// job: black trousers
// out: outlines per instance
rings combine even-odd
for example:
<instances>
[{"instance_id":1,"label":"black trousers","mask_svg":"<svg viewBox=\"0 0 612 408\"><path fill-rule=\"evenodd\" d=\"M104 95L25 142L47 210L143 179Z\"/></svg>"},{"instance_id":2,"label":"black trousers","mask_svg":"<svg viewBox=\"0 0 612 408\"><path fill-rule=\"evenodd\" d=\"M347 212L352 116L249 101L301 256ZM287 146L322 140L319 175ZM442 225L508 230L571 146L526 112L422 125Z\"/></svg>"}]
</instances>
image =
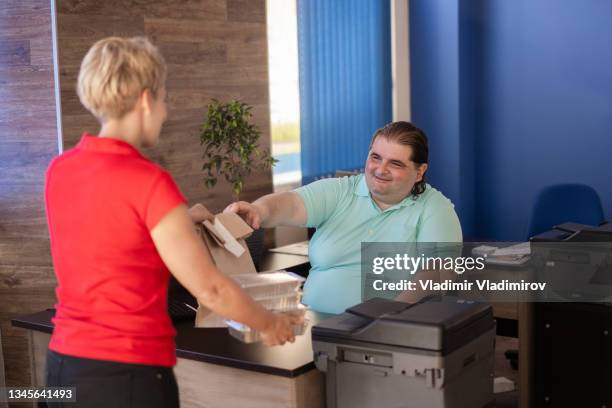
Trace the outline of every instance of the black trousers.
<instances>
[{"instance_id":1,"label":"black trousers","mask_svg":"<svg viewBox=\"0 0 612 408\"><path fill-rule=\"evenodd\" d=\"M47 386L62 387L76 387L76 403L46 403L49 408L95 408L99 407L128 408L179 408L178 390L176 380L172 368L135 364L130 364L74 357L61 354L49 350L47 354Z\"/></svg>"}]
</instances>

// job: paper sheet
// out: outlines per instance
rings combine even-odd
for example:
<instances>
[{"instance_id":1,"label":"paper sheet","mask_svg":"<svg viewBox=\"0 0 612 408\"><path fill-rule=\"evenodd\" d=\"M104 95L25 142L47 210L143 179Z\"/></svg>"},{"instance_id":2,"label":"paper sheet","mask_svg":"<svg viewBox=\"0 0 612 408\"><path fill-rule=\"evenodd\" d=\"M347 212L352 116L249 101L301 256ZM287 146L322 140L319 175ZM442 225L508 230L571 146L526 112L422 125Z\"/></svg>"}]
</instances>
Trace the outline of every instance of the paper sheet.
<instances>
[{"instance_id":1,"label":"paper sheet","mask_svg":"<svg viewBox=\"0 0 612 408\"><path fill-rule=\"evenodd\" d=\"M531 252L530 245L530 241L521 243L502 248L497 249L493 254L495 256L518 255L529 255Z\"/></svg>"},{"instance_id":2,"label":"paper sheet","mask_svg":"<svg viewBox=\"0 0 612 408\"><path fill-rule=\"evenodd\" d=\"M270 249L270 252L282 253L295 255L308 256L308 247L309 241L300 242L280 247L276 248Z\"/></svg>"}]
</instances>

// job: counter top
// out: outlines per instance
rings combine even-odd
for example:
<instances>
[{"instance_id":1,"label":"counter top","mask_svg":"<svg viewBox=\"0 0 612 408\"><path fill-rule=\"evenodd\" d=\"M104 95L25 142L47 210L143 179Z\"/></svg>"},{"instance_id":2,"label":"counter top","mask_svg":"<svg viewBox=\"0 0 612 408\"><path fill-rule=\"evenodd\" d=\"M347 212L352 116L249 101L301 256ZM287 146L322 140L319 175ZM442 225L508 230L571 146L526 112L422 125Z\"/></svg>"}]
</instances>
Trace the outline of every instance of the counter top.
<instances>
[{"instance_id":1,"label":"counter top","mask_svg":"<svg viewBox=\"0 0 612 408\"><path fill-rule=\"evenodd\" d=\"M174 323L177 331L176 342L176 351L177 357L248 370L285 377L296 377L314 368L310 329L312 325L330 315L307 311L306 316L310 323L304 335L296 337L296 342L282 346L267 347L261 344L245 344L232 337L225 328L194 328L192 322L187 321ZM12 324L17 327L49 333L53 332L53 324L51 320L55 312L52 309L12 319Z\"/></svg>"}]
</instances>

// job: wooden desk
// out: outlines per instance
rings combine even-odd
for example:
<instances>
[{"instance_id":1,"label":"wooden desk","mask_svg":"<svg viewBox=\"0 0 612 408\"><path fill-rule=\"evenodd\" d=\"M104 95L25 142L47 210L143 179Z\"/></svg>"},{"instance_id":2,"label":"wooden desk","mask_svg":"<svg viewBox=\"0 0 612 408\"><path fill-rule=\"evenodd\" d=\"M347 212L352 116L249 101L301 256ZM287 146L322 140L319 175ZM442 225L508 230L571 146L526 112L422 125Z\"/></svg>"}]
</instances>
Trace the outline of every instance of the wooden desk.
<instances>
[{"instance_id":1,"label":"wooden desk","mask_svg":"<svg viewBox=\"0 0 612 408\"><path fill-rule=\"evenodd\" d=\"M295 343L282 346L268 347L258 344L243 344L229 335L226 329L212 329L194 328L191 322L181 322L176 325L177 364L174 369L179 388L181 408L240 408L244 407L263 408L321 408L325 407L324 376L313 366L310 326L304 335L297 337ZM12 320L14 325L29 330L32 377L32 386L43 386L45 382L46 354L53 327L51 322L52 312L44 311ZM324 315L308 312L307 316L312 323L319 321Z\"/></svg>"},{"instance_id":2,"label":"wooden desk","mask_svg":"<svg viewBox=\"0 0 612 408\"><path fill-rule=\"evenodd\" d=\"M325 407L324 376L313 367L310 331L296 339L296 343L282 347L266 348L260 345L244 345L228 335L226 329L195 329L190 322L177 323L177 354L178 360L175 370L179 387L182 408L203 407L209 408L224 407L285 407L306 408ZM533 311L532 304L519 302L492 303L495 317L509 319L518 319L519 353L519 407L529 408L532 390L533 366L532 360L533 344L532 339ZM44 385L45 356L52 328L50 312L41 312L12 321L16 325L30 330L30 342L32 361L33 385ZM308 264L308 257L269 252L262 260L262 270L290 269ZM312 321L317 321L320 315L311 316Z\"/></svg>"}]
</instances>

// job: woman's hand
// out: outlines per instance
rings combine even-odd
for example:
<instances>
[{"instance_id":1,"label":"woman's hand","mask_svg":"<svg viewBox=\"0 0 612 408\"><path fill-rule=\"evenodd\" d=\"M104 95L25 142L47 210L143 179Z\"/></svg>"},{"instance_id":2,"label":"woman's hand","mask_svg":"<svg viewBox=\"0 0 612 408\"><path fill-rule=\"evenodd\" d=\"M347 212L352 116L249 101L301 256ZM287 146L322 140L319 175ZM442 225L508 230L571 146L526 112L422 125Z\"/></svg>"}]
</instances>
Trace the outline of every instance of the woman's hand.
<instances>
[{"instance_id":1,"label":"woman's hand","mask_svg":"<svg viewBox=\"0 0 612 408\"><path fill-rule=\"evenodd\" d=\"M264 344L269 346L282 345L288 341L292 344L295 340L294 330L292 326L297 325L302 325L304 322L303 312L281 313L273 313L269 313L270 318L267 327L261 333L261 337Z\"/></svg>"},{"instance_id":2,"label":"woman's hand","mask_svg":"<svg viewBox=\"0 0 612 408\"><path fill-rule=\"evenodd\" d=\"M189 214L192 219L194 223L200 223L206 220L213 222L214 220L214 216L203 204L197 203L188 210Z\"/></svg>"}]
</instances>

